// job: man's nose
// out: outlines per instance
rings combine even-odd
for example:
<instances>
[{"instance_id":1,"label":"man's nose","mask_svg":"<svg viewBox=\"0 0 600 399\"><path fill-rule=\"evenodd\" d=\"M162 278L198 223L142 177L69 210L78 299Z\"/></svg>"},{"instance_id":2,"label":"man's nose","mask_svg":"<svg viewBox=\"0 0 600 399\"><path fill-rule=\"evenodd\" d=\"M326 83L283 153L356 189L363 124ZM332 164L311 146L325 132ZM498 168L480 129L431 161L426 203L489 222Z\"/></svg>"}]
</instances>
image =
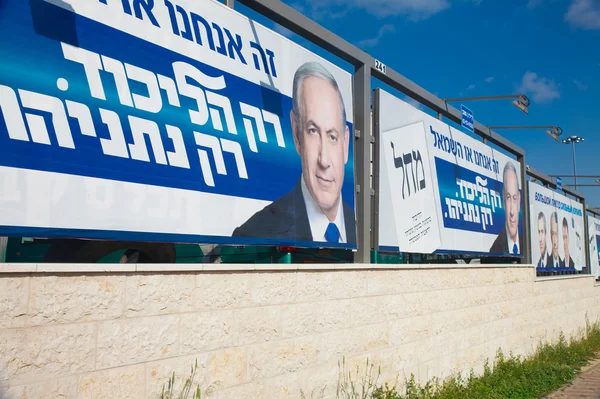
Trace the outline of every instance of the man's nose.
<instances>
[{"instance_id":1,"label":"man's nose","mask_svg":"<svg viewBox=\"0 0 600 399\"><path fill-rule=\"evenodd\" d=\"M319 145L319 149L318 158L317 158L319 166L324 169L330 168L331 164L331 160L330 153L326 140L326 135L323 135L323 136L320 141Z\"/></svg>"}]
</instances>

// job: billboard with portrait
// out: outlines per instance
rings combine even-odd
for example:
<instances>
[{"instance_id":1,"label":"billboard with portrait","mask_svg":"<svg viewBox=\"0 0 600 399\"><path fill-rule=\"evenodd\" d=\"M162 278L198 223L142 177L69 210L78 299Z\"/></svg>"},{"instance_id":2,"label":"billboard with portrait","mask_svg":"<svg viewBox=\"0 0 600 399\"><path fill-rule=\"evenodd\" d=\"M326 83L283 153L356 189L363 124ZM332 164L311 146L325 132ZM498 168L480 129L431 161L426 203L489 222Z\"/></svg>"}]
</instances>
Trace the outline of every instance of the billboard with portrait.
<instances>
[{"instance_id":1,"label":"billboard with portrait","mask_svg":"<svg viewBox=\"0 0 600 399\"><path fill-rule=\"evenodd\" d=\"M598 278L600 277L600 219L593 216L588 213L588 237L590 260L591 274Z\"/></svg>"},{"instance_id":2,"label":"billboard with portrait","mask_svg":"<svg viewBox=\"0 0 600 399\"><path fill-rule=\"evenodd\" d=\"M422 253L464 253L519 257L522 253L521 167L518 162L382 90L376 90L375 95L378 128L380 133L379 148L380 153L379 198L379 249L398 249L403 252Z\"/></svg>"},{"instance_id":3,"label":"billboard with portrait","mask_svg":"<svg viewBox=\"0 0 600 399\"><path fill-rule=\"evenodd\" d=\"M0 17L0 35L5 38L0 44L0 235L149 241L287 245L344 248L356 248L351 74L214 0L169 0L150 2L111 0L39 0L3 2Z\"/></svg>"},{"instance_id":4,"label":"billboard with portrait","mask_svg":"<svg viewBox=\"0 0 600 399\"><path fill-rule=\"evenodd\" d=\"M532 261L537 267L539 272L554 272L584 270L587 266L585 255L585 245L583 207L580 203L534 182L529 181L529 199L531 231L531 245Z\"/></svg>"}]
</instances>

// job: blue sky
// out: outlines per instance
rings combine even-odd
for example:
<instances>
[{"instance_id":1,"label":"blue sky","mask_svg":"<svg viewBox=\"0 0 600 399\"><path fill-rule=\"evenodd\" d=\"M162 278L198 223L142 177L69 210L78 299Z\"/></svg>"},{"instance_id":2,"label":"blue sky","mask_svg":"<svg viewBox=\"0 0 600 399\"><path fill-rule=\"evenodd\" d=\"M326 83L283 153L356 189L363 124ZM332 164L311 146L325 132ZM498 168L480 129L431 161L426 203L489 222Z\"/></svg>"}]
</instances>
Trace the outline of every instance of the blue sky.
<instances>
[{"instance_id":1,"label":"blue sky","mask_svg":"<svg viewBox=\"0 0 600 399\"><path fill-rule=\"evenodd\" d=\"M576 145L577 175L600 175L598 151L600 142L600 0L377 0L286 0L285 2L351 43L358 46L411 80L440 97L498 95L524 93L531 99L528 115L523 114L507 100L464 103L474 112L476 120L487 125L559 125L563 130L563 136L576 135L585 137L585 143ZM500 130L501 134L527 151L527 164L547 174L573 175L571 146L556 142L541 130ZM349 66L297 36L252 12L238 3L236 9L350 71ZM590 206L600 207L600 187L580 187ZM593 184L593 179L579 179L578 183ZM374 79L373 87L386 87ZM572 178L563 178L564 183L572 182Z\"/></svg>"}]
</instances>

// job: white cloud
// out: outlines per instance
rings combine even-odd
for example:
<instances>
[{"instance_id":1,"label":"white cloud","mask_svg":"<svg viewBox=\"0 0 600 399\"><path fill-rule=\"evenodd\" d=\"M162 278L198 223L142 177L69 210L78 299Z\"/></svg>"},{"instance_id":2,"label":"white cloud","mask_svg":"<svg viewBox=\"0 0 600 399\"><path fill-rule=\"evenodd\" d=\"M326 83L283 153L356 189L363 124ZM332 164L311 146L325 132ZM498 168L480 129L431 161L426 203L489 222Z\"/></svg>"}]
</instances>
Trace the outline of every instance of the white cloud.
<instances>
[{"instance_id":1,"label":"white cloud","mask_svg":"<svg viewBox=\"0 0 600 399\"><path fill-rule=\"evenodd\" d=\"M470 90L472 90L476 88L476 84L471 84L465 89L469 91Z\"/></svg>"},{"instance_id":2,"label":"white cloud","mask_svg":"<svg viewBox=\"0 0 600 399\"><path fill-rule=\"evenodd\" d=\"M561 97L558 89L558 85L554 81L544 77L539 76L533 72L527 71L524 75L520 86L518 90L530 95L535 102L542 103L550 102Z\"/></svg>"},{"instance_id":3,"label":"white cloud","mask_svg":"<svg viewBox=\"0 0 600 399\"><path fill-rule=\"evenodd\" d=\"M489 76L491 77L487 77L485 80L486 83L492 83L494 80L495 79L494 76Z\"/></svg>"},{"instance_id":4,"label":"white cloud","mask_svg":"<svg viewBox=\"0 0 600 399\"><path fill-rule=\"evenodd\" d=\"M344 16L347 12L353 9L360 9L376 17L381 18L397 16L405 16L411 20L415 21L424 20L451 7L451 0L304 0L303 4L294 3L293 7L299 10L302 9L306 15L318 20L337 18ZM482 0L460 0L461 2L479 5Z\"/></svg>"},{"instance_id":5,"label":"white cloud","mask_svg":"<svg viewBox=\"0 0 600 399\"><path fill-rule=\"evenodd\" d=\"M591 30L600 29L600 1L596 0L572 0L572 1L564 18L573 28L579 28Z\"/></svg>"},{"instance_id":6,"label":"white cloud","mask_svg":"<svg viewBox=\"0 0 600 399\"><path fill-rule=\"evenodd\" d=\"M580 81L576 79L574 79L573 82L578 89L583 91L588 89L588 85L587 85Z\"/></svg>"},{"instance_id":7,"label":"white cloud","mask_svg":"<svg viewBox=\"0 0 600 399\"><path fill-rule=\"evenodd\" d=\"M362 40L358 42L359 47L372 47L376 46L379 42L387 33L391 33L395 32L394 25L390 24L386 24L381 26L376 36L372 38Z\"/></svg>"}]
</instances>

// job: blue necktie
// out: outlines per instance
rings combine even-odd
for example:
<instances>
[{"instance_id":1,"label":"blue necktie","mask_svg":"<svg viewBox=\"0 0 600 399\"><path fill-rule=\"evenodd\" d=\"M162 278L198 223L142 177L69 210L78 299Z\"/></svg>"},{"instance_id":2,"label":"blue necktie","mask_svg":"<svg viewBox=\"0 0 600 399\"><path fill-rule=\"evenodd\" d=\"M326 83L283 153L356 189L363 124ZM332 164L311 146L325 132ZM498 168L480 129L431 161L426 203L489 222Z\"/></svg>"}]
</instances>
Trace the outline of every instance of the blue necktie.
<instances>
[{"instance_id":1,"label":"blue necktie","mask_svg":"<svg viewBox=\"0 0 600 399\"><path fill-rule=\"evenodd\" d=\"M516 242L513 246L512 253L514 254L518 254L518 248Z\"/></svg>"},{"instance_id":2,"label":"blue necktie","mask_svg":"<svg viewBox=\"0 0 600 399\"><path fill-rule=\"evenodd\" d=\"M338 227L333 223L329 223L325 233L325 238L327 242L333 243L337 243L339 242L340 234Z\"/></svg>"}]
</instances>

